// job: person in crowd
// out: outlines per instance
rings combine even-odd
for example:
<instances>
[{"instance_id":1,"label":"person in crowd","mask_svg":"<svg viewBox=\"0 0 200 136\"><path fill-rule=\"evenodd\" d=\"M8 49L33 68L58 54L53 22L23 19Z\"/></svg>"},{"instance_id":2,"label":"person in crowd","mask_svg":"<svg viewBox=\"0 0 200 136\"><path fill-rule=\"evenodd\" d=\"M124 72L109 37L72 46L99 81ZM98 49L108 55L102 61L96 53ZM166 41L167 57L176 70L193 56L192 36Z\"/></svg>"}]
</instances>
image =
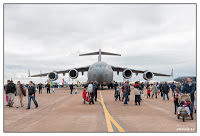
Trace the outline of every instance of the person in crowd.
<instances>
[{"instance_id":1,"label":"person in crowd","mask_svg":"<svg viewBox=\"0 0 200 136\"><path fill-rule=\"evenodd\" d=\"M184 79L182 79L181 89L181 91L183 87L186 83L186 80Z\"/></svg>"},{"instance_id":2,"label":"person in crowd","mask_svg":"<svg viewBox=\"0 0 200 136\"><path fill-rule=\"evenodd\" d=\"M30 109L31 102L31 98L32 99L36 107L37 108L38 108L38 104L36 100L35 99L35 90L36 92L35 86L34 86L32 81L29 82L28 91L28 104L27 109Z\"/></svg>"},{"instance_id":3,"label":"person in crowd","mask_svg":"<svg viewBox=\"0 0 200 136\"><path fill-rule=\"evenodd\" d=\"M24 87L20 82L19 80L16 85L16 96L18 97L16 103L16 108L20 107L19 106L23 107L24 106L22 102L23 100L23 95L22 91L24 90L22 90Z\"/></svg>"},{"instance_id":4,"label":"person in crowd","mask_svg":"<svg viewBox=\"0 0 200 136\"><path fill-rule=\"evenodd\" d=\"M170 86L170 87L172 91L172 97L174 95L174 91L176 87L175 83L173 81L171 85Z\"/></svg>"},{"instance_id":5,"label":"person in crowd","mask_svg":"<svg viewBox=\"0 0 200 136\"><path fill-rule=\"evenodd\" d=\"M97 101L97 91L99 87L97 81L94 82L95 86L94 95L95 101Z\"/></svg>"},{"instance_id":6,"label":"person in crowd","mask_svg":"<svg viewBox=\"0 0 200 136\"><path fill-rule=\"evenodd\" d=\"M178 88L176 88L174 92L174 100L175 110L174 114L176 114L176 112L178 105L179 96L180 96Z\"/></svg>"},{"instance_id":7,"label":"person in crowd","mask_svg":"<svg viewBox=\"0 0 200 136\"><path fill-rule=\"evenodd\" d=\"M91 89L90 94L90 99L89 104L92 104L90 103L94 104L94 91L96 87L95 84L94 85L92 80L91 82L88 86L88 90L90 88Z\"/></svg>"},{"instance_id":8,"label":"person in crowd","mask_svg":"<svg viewBox=\"0 0 200 136\"><path fill-rule=\"evenodd\" d=\"M78 84L75 84L73 85L75 89L75 94L77 94L77 92Z\"/></svg>"},{"instance_id":9,"label":"person in crowd","mask_svg":"<svg viewBox=\"0 0 200 136\"><path fill-rule=\"evenodd\" d=\"M122 103L124 99L124 85L126 82L122 84L122 94L121 92L122 96Z\"/></svg>"},{"instance_id":10,"label":"person in crowd","mask_svg":"<svg viewBox=\"0 0 200 136\"><path fill-rule=\"evenodd\" d=\"M177 85L176 90L177 88L178 93L181 94L181 85Z\"/></svg>"},{"instance_id":11,"label":"person in crowd","mask_svg":"<svg viewBox=\"0 0 200 136\"><path fill-rule=\"evenodd\" d=\"M42 83L40 83L39 85L38 83L39 93L40 94L41 93L42 95Z\"/></svg>"},{"instance_id":12,"label":"person in crowd","mask_svg":"<svg viewBox=\"0 0 200 136\"><path fill-rule=\"evenodd\" d=\"M191 104L190 105L190 100L188 99L184 100L186 101L181 101L180 106L178 108L178 115L180 115L180 112L183 107L185 107L185 109L188 114L189 117L190 115L190 109L189 108Z\"/></svg>"},{"instance_id":13,"label":"person in crowd","mask_svg":"<svg viewBox=\"0 0 200 136\"><path fill-rule=\"evenodd\" d=\"M130 88L129 81L127 81L124 85L124 99L125 97L124 105L125 105L129 104L127 103L128 99L128 95L130 92Z\"/></svg>"},{"instance_id":14,"label":"person in crowd","mask_svg":"<svg viewBox=\"0 0 200 136\"><path fill-rule=\"evenodd\" d=\"M167 83L166 81L162 86L163 94L163 100L165 100L165 95L166 95L168 100L169 100L169 96L168 95L170 88L168 84Z\"/></svg>"},{"instance_id":15,"label":"person in crowd","mask_svg":"<svg viewBox=\"0 0 200 136\"><path fill-rule=\"evenodd\" d=\"M116 90L115 99L116 102L119 97L119 101L121 101L120 98L120 90L119 85Z\"/></svg>"},{"instance_id":16,"label":"person in crowd","mask_svg":"<svg viewBox=\"0 0 200 136\"><path fill-rule=\"evenodd\" d=\"M190 76L187 80L188 83L185 83L181 91L181 93L186 93L186 94L190 95L191 101L192 103L190 109L191 107L191 112L193 113L194 99L194 94L196 90L196 87L194 83L192 83L192 79Z\"/></svg>"},{"instance_id":17,"label":"person in crowd","mask_svg":"<svg viewBox=\"0 0 200 136\"><path fill-rule=\"evenodd\" d=\"M116 90L117 91L118 84L119 83L115 82L114 87L115 91L114 96L118 95L117 94Z\"/></svg>"},{"instance_id":18,"label":"person in crowd","mask_svg":"<svg viewBox=\"0 0 200 136\"><path fill-rule=\"evenodd\" d=\"M150 86L149 82L147 82L146 87L147 90Z\"/></svg>"},{"instance_id":19,"label":"person in crowd","mask_svg":"<svg viewBox=\"0 0 200 136\"><path fill-rule=\"evenodd\" d=\"M71 95L72 94L74 86L73 83L69 86L70 88L71 93L70 91Z\"/></svg>"},{"instance_id":20,"label":"person in crowd","mask_svg":"<svg viewBox=\"0 0 200 136\"><path fill-rule=\"evenodd\" d=\"M151 87L147 88L147 99L149 97L150 99L150 92L151 92L150 88Z\"/></svg>"},{"instance_id":21,"label":"person in crowd","mask_svg":"<svg viewBox=\"0 0 200 136\"><path fill-rule=\"evenodd\" d=\"M156 86L158 91L157 92L158 96L159 94L159 83L157 82Z\"/></svg>"},{"instance_id":22,"label":"person in crowd","mask_svg":"<svg viewBox=\"0 0 200 136\"><path fill-rule=\"evenodd\" d=\"M16 90L15 84L9 80L7 80L6 91L6 92L8 96L8 98L9 104L5 106L13 107L14 101L13 103L14 99Z\"/></svg>"},{"instance_id":23,"label":"person in crowd","mask_svg":"<svg viewBox=\"0 0 200 136\"><path fill-rule=\"evenodd\" d=\"M157 99L157 94L158 90L156 84L156 82L154 82L152 88L151 87L152 93L152 98L153 98L154 94Z\"/></svg>"},{"instance_id":24,"label":"person in crowd","mask_svg":"<svg viewBox=\"0 0 200 136\"><path fill-rule=\"evenodd\" d=\"M144 83L142 81L140 85L142 89L143 92L144 87Z\"/></svg>"},{"instance_id":25,"label":"person in crowd","mask_svg":"<svg viewBox=\"0 0 200 136\"><path fill-rule=\"evenodd\" d=\"M138 82L135 82L134 88L135 100L135 105L137 105L137 102L140 106L140 100L141 100L140 96L142 88L140 87L142 86L139 86Z\"/></svg>"},{"instance_id":26,"label":"person in crowd","mask_svg":"<svg viewBox=\"0 0 200 136\"><path fill-rule=\"evenodd\" d=\"M8 94L6 90L6 85L4 85L4 89L6 96L7 105L5 106L9 106L9 104L8 95L6 94Z\"/></svg>"},{"instance_id":27,"label":"person in crowd","mask_svg":"<svg viewBox=\"0 0 200 136\"><path fill-rule=\"evenodd\" d=\"M49 81L46 85L47 89L47 95L49 93L50 95L50 84Z\"/></svg>"},{"instance_id":28,"label":"person in crowd","mask_svg":"<svg viewBox=\"0 0 200 136\"><path fill-rule=\"evenodd\" d=\"M87 93L85 87L82 94L83 99L84 99L83 103L85 104L86 96Z\"/></svg>"},{"instance_id":29,"label":"person in crowd","mask_svg":"<svg viewBox=\"0 0 200 136\"><path fill-rule=\"evenodd\" d=\"M140 97L141 101L142 101L144 94L144 86L143 82L140 83L141 91L141 96Z\"/></svg>"},{"instance_id":30,"label":"person in crowd","mask_svg":"<svg viewBox=\"0 0 200 136\"><path fill-rule=\"evenodd\" d=\"M161 97L163 97L163 88L162 90L163 83L161 82L159 86L160 92L161 93Z\"/></svg>"}]
</instances>

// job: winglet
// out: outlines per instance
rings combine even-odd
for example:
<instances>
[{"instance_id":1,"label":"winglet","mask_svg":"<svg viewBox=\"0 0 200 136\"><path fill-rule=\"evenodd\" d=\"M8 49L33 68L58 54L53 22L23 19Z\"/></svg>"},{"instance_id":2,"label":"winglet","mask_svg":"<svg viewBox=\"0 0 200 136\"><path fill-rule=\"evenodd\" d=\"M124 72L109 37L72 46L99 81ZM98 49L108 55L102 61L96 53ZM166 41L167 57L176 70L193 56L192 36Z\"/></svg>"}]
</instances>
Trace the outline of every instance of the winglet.
<instances>
[{"instance_id":1,"label":"winglet","mask_svg":"<svg viewBox=\"0 0 200 136\"><path fill-rule=\"evenodd\" d=\"M172 67L171 75L173 78L173 69Z\"/></svg>"},{"instance_id":2,"label":"winglet","mask_svg":"<svg viewBox=\"0 0 200 136\"><path fill-rule=\"evenodd\" d=\"M28 68L28 77L30 77L30 70Z\"/></svg>"}]
</instances>

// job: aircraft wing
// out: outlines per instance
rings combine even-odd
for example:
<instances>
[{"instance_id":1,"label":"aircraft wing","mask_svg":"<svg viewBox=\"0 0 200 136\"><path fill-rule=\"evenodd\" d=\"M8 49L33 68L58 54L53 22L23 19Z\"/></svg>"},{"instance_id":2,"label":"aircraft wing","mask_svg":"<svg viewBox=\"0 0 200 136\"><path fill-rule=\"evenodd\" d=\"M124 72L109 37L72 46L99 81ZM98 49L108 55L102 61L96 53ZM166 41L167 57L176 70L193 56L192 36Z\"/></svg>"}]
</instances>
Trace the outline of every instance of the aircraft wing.
<instances>
[{"instance_id":1,"label":"aircraft wing","mask_svg":"<svg viewBox=\"0 0 200 136\"><path fill-rule=\"evenodd\" d=\"M87 67L73 68L74 69L75 69L79 72L83 72L88 71L89 67L90 66L85 66ZM29 73L29 77L37 77L46 76L50 73L45 73L34 75L30 75L30 71ZM57 72L59 74L63 74L68 73L71 69L66 69L68 70L55 71L53 72Z\"/></svg>"},{"instance_id":2,"label":"aircraft wing","mask_svg":"<svg viewBox=\"0 0 200 136\"><path fill-rule=\"evenodd\" d=\"M126 69L128 68L123 68L119 67L111 66L113 70L113 71L122 72ZM141 70L129 69L134 73L136 73L136 75L140 73L143 73L147 70L143 71ZM170 75L158 73L152 72L154 75L155 76L169 76L167 77L172 76L172 74ZM173 71L172 70L172 72L173 72Z\"/></svg>"}]
</instances>

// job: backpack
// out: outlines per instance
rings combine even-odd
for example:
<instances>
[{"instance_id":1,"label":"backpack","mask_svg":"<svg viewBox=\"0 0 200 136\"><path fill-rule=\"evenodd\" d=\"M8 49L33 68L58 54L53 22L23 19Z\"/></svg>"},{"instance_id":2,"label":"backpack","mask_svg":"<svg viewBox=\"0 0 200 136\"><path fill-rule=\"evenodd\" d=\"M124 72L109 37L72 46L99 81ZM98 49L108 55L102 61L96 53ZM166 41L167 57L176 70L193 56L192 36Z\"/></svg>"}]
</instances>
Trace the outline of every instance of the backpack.
<instances>
[{"instance_id":1,"label":"backpack","mask_svg":"<svg viewBox=\"0 0 200 136\"><path fill-rule=\"evenodd\" d=\"M15 86L13 83L8 83L10 84L7 84L6 88L9 93L13 93L17 90L15 88L14 90Z\"/></svg>"},{"instance_id":2,"label":"backpack","mask_svg":"<svg viewBox=\"0 0 200 136\"><path fill-rule=\"evenodd\" d=\"M87 90L88 93L92 93L93 91L93 85L91 84L89 84Z\"/></svg>"},{"instance_id":3,"label":"backpack","mask_svg":"<svg viewBox=\"0 0 200 136\"><path fill-rule=\"evenodd\" d=\"M140 95L140 90L138 88L134 88L135 94L136 95Z\"/></svg>"},{"instance_id":4,"label":"backpack","mask_svg":"<svg viewBox=\"0 0 200 136\"><path fill-rule=\"evenodd\" d=\"M24 96L26 96L26 90L22 84L20 84L20 87Z\"/></svg>"}]
</instances>

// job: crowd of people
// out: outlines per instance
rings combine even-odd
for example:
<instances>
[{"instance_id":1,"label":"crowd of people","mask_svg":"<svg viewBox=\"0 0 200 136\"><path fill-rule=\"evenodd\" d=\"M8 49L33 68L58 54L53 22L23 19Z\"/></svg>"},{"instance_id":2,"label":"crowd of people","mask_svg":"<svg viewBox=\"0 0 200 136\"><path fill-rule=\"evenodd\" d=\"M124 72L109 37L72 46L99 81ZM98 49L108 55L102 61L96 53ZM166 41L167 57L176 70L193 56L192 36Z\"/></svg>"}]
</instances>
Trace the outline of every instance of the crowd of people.
<instances>
[{"instance_id":1,"label":"crowd of people","mask_svg":"<svg viewBox=\"0 0 200 136\"><path fill-rule=\"evenodd\" d=\"M176 114L178 109L178 114L180 114L180 110L182 106L186 107L186 109L187 113L191 115L190 112L193 113L194 103L194 96L196 89L196 84L192 82L192 78L188 78L187 81L183 80L183 83L177 83L175 84L174 82L170 83L164 82L159 83L155 82L153 84L149 84L149 82L148 81L145 85L143 82L136 81L133 85L133 90L135 97L135 105L140 105L142 101L145 97L144 89L145 87L147 91L146 96L146 98L150 98L152 99L155 97L157 99L159 95L159 93L162 98L164 102L167 97L168 102L170 96L169 94L171 89L171 91L174 102L175 109L174 114ZM128 80L126 82L119 84L116 81L114 85L114 91L115 89L114 96L116 102L118 100L124 102L123 105L128 105L128 101L130 101L131 87L132 89L131 85ZM84 103L83 101L84 105L86 100L90 103L88 104L94 104L93 100L95 95L95 101L96 101L98 85L99 84L95 81L90 83L87 88L85 86L85 88L82 95L83 95ZM186 94L188 95L190 99L186 99L186 100L179 103L179 98L182 94ZM189 100L191 101L191 104L188 104Z\"/></svg>"},{"instance_id":2,"label":"crowd of people","mask_svg":"<svg viewBox=\"0 0 200 136\"><path fill-rule=\"evenodd\" d=\"M16 108L23 107L24 107L23 101L23 97L26 96L26 88L28 88L28 102L27 109L31 109L30 108L31 101L32 99L37 109L38 105L38 104L36 100L35 99L35 94L38 89L38 91L39 94L42 94L42 91L44 87L46 87L47 91L47 94L50 94L50 90L51 86L49 82L47 82L45 86L42 83L37 84L37 85L30 81L28 85L21 84L21 82L19 81L17 81L17 84L14 84L12 80L7 80L7 84L4 86L5 94L6 92L6 97L7 105L5 106L13 107L14 101L14 97L16 100Z\"/></svg>"},{"instance_id":3,"label":"crowd of people","mask_svg":"<svg viewBox=\"0 0 200 136\"><path fill-rule=\"evenodd\" d=\"M178 108L178 114L180 114L180 106L186 105L190 110L186 111L193 113L194 102L195 98L194 96L196 89L196 84L192 82L192 78L188 78L186 83L186 80L183 80L183 83L177 83L179 84L173 82L169 84L167 82L163 82L159 83L155 82L153 84L149 84L149 82L145 83L137 81L133 84L130 84L128 80L123 83L118 84L116 81L114 84L114 97L115 101L120 100L118 101L122 101L124 105L128 105L128 103L130 100L130 96L132 92L134 92L135 100L135 105L140 105L145 96L148 100L149 98L154 99L154 95L157 100L159 93L164 101L166 97L168 101L169 99L169 93L171 88L172 95L174 99L175 110L174 114L176 114ZM14 101L13 101L16 96L16 108L23 107L24 107L23 101L23 97L26 96L26 90L25 86L18 81L16 85L12 82L14 81L7 80L7 84L5 86L6 97L7 105L5 106L13 107ZM94 104L95 101L97 101L97 91L99 88L97 81L92 81L88 84L89 85L84 87L84 91L82 92L83 102L85 105L87 100L90 104ZM28 91L28 102L27 109L30 109L31 101L31 99L34 103L36 108L38 107L38 104L35 97L36 89L36 87L39 91L39 94L42 94L42 89L44 88L42 84L34 85L32 81L30 81L28 87L27 85ZM181 105L179 102L179 98L182 94L186 94L190 96L191 105L188 104L188 99L187 101L183 101ZM45 86L47 89L47 94L50 94L50 85L48 82ZM69 86L70 90L71 95L72 93L74 88L73 84ZM147 91L146 95L144 92L145 87ZM133 89L131 92L131 88Z\"/></svg>"},{"instance_id":4,"label":"crowd of people","mask_svg":"<svg viewBox=\"0 0 200 136\"><path fill-rule=\"evenodd\" d=\"M26 96L26 90L24 85L19 82L21 81L18 81L16 85L12 82L14 81L7 80L7 83L5 87L4 88L4 89L6 93L6 97L7 105L5 106L13 107L15 95L16 97L16 108L23 107L24 107L23 101L23 97ZM30 109L31 102L31 98L32 99L34 103L36 108L38 108L38 104L35 98L35 94L36 90L34 85L32 81L29 82L28 91L28 104L26 109Z\"/></svg>"}]
</instances>

